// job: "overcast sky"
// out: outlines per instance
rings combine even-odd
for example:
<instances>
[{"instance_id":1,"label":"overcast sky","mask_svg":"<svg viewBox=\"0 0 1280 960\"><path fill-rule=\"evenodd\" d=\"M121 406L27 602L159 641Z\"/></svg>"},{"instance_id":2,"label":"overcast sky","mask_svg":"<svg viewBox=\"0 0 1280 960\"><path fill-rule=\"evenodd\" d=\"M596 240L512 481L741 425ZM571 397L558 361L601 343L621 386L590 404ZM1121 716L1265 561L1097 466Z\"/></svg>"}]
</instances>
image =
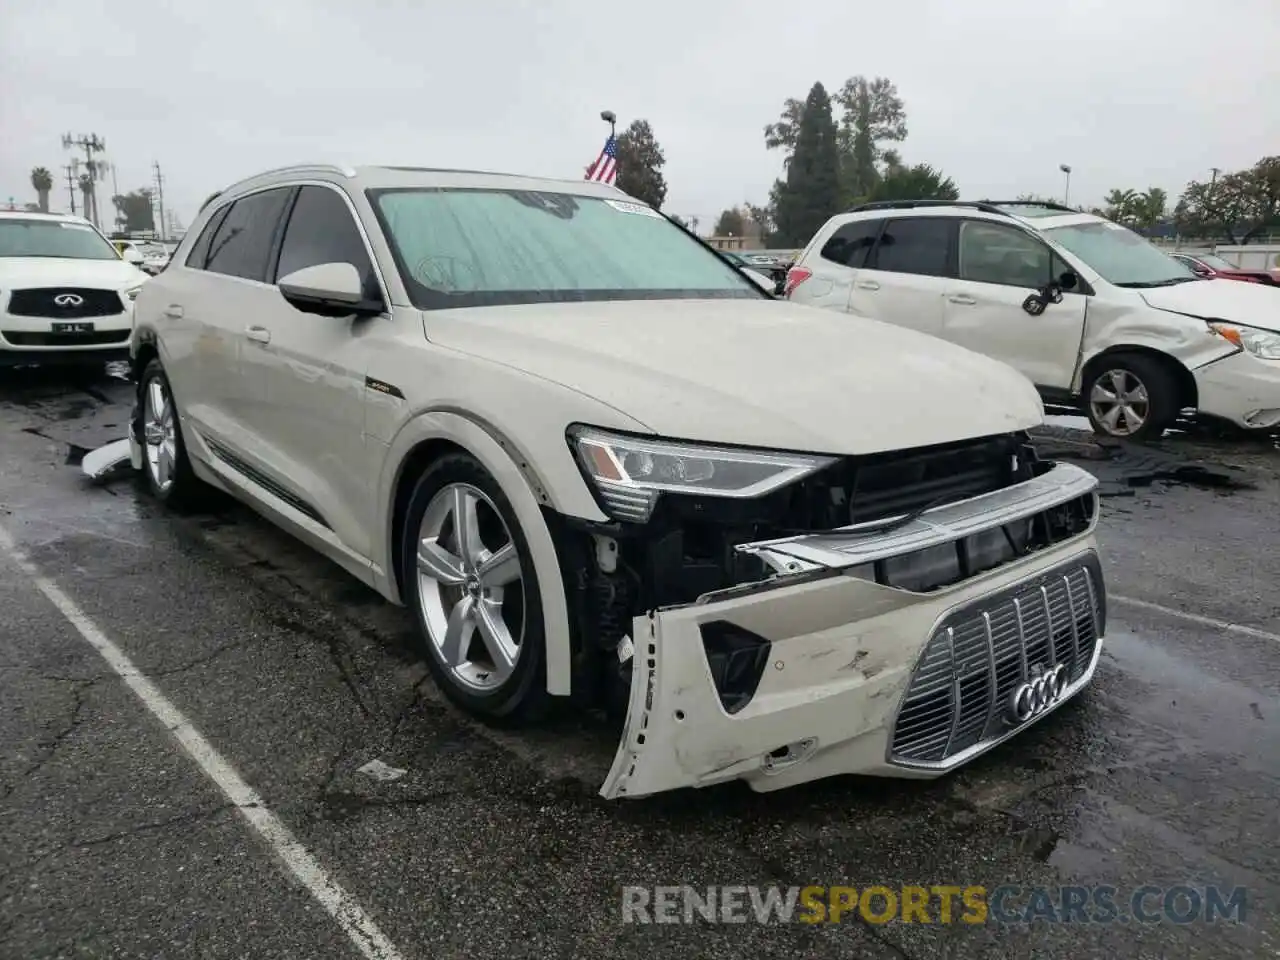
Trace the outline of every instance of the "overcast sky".
<instances>
[{"instance_id":1,"label":"overcast sky","mask_svg":"<svg viewBox=\"0 0 1280 960\"><path fill-rule=\"evenodd\" d=\"M782 160L763 146L762 132L788 95L802 98L816 79L836 90L850 74L887 75L905 100L909 134L901 149L906 161L938 165L969 198L1062 193L1061 163L1072 165L1071 200L1096 203L1109 188L1162 186L1175 196L1187 180L1249 165L1280 147L1280 0L890 0L886 2L727 0L472 0L290 0L98 3L87 0L14 1L0 9L0 202L34 200L29 170L40 164L59 174L67 159L62 133L96 133L105 138L121 192L150 183L153 160L165 171L165 198L187 223L206 194L259 169L301 161L367 162L470 167L578 178L603 144L602 109L650 121L667 156L668 212L710 218L729 204L763 201ZM52 203L66 209L63 183Z\"/></svg>"}]
</instances>

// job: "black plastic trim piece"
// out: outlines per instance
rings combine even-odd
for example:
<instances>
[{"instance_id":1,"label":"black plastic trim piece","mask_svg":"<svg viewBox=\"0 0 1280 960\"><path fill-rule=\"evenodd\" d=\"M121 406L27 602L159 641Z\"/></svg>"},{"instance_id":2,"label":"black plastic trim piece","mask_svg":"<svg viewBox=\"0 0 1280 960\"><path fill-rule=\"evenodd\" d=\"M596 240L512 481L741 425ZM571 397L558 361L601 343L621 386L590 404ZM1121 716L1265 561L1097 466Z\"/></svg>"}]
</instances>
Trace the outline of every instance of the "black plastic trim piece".
<instances>
[{"instance_id":1,"label":"black plastic trim piece","mask_svg":"<svg viewBox=\"0 0 1280 960\"><path fill-rule=\"evenodd\" d=\"M237 472L318 524L328 529L333 528L312 505L286 488L278 482L267 476L215 441L205 438L205 443L217 457Z\"/></svg>"}]
</instances>

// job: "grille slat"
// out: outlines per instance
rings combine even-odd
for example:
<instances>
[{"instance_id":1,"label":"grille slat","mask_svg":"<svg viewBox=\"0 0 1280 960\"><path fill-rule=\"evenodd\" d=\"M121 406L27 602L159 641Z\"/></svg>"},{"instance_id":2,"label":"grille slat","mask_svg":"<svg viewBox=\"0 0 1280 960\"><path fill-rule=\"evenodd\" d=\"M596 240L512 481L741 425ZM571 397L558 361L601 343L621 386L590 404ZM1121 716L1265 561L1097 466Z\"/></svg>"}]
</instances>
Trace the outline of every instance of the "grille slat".
<instances>
[{"instance_id":1,"label":"grille slat","mask_svg":"<svg viewBox=\"0 0 1280 960\"><path fill-rule=\"evenodd\" d=\"M123 302L116 291L94 288L52 287L19 289L12 291L7 308L9 315L58 320L75 320L118 315L124 312ZM58 305L54 299L63 294L69 294L80 298L80 303Z\"/></svg>"},{"instance_id":2,"label":"grille slat","mask_svg":"<svg viewBox=\"0 0 1280 960\"><path fill-rule=\"evenodd\" d=\"M938 626L916 665L895 724L890 751L891 760L934 764L1015 729L1016 723L1007 717L1007 706L1015 689L1039 671L1064 663L1069 685L1079 680L1087 670L1099 641L1099 610L1104 601L1100 566L1092 553L1084 559L998 593L953 612Z\"/></svg>"}]
</instances>

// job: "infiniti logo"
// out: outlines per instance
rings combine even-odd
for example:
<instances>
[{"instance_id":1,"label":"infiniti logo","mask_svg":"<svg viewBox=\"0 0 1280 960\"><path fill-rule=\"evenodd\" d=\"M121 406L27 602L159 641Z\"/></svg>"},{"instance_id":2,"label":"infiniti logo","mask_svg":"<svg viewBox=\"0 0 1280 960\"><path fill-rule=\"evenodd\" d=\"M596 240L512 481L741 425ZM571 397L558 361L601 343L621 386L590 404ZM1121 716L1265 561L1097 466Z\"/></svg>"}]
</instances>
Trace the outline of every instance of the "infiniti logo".
<instances>
[{"instance_id":1,"label":"infiniti logo","mask_svg":"<svg viewBox=\"0 0 1280 960\"><path fill-rule=\"evenodd\" d=\"M1010 695L1008 707L1008 717L1013 723L1021 724L1044 712L1060 699L1068 681L1068 676L1065 664L1058 664L1048 669L1041 667L1035 668L1029 680L1016 688Z\"/></svg>"},{"instance_id":2,"label":"infiniti logo","mask_svg":"<svg viewBox=\"0 0 1280 960\"><path fill-rule=\"evenodd\" d=\"M58 306L66 308L76 307L83 305L84 301L83 297L74 293L63 293L53 297L53 302Z\"/></svg>"}]
</instances>

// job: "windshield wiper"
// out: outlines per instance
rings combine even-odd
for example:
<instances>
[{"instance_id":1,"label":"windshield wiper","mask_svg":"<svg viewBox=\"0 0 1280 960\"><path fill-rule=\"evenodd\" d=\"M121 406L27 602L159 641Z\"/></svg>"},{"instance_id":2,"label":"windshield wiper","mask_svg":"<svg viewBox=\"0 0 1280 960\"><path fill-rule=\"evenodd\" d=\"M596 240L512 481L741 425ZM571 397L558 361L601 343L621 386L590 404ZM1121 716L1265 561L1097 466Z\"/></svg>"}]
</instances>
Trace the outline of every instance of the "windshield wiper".
<instances>
[{"instance_id":1,"label":"windshield wiper","mask_svg":"<svg viewBox=\"0 0 1280 960\"><path fill-rule=\"evenodd\" d=\"M1172 278L1158 281L1130 282L1118 283L1114 285L1124 288L1135 289L1143 289L1163 287L1202 280L1201 278L1192 276Z\"/></svg>"}]
</instances>

